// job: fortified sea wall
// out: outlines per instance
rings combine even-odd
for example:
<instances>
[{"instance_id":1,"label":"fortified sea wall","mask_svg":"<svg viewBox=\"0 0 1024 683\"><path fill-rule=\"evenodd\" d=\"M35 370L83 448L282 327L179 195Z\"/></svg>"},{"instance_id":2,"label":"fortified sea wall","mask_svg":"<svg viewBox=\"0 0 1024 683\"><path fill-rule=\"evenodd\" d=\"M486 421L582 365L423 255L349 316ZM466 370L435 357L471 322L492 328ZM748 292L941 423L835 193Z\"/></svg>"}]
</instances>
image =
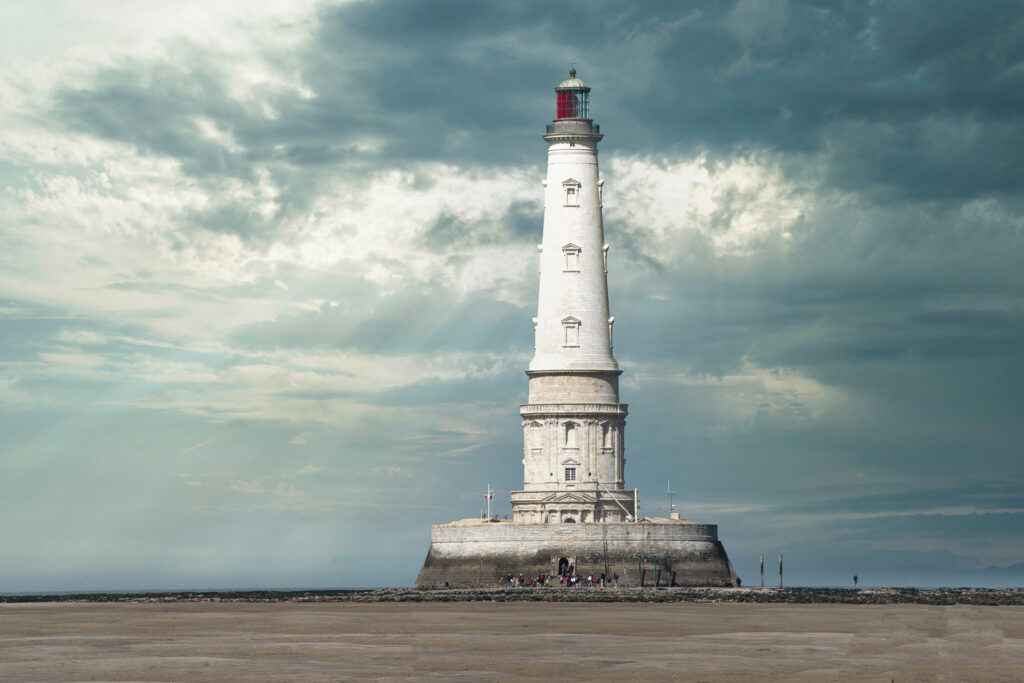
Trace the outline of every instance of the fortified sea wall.
<instances>
[{"instance_id":1,"label":"fortified sea wall","mask_svg":"<svg viewBox=\"0 0 1024 683\"><path fill-rule=\"evenodd\" d=\"M416 581L416 588L442 588L446 582L453 588L488 587L502 584L509 576L535 577L541 574L557 576L561 567L572 564L579 576L619 574L619 586L735 586L736 575L718 538L716 525L691 523L667 519L661 522L578 524L520 524L504 521L473 520L432 526L430 550Z\"/></svg>"}]
</instances>

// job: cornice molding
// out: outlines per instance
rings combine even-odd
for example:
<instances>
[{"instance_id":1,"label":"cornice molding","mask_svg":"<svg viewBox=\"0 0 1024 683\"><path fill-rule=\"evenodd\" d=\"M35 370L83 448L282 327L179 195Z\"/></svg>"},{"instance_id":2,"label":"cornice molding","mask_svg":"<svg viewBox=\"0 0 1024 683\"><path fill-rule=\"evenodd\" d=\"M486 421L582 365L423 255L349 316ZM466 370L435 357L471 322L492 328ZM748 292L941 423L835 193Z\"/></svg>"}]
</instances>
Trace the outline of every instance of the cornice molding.
<instances>
[{"instance_id":1,"label":"cornice molding","mask_svg":"<svg viewBox=\"0 0 1024 683\"><path fill-rule=\"evenodd\" d=\"M543 370L526 370L525 373L529 377L569 375L574 376L611 375L620 375L624 372L620 369L598 369L586 370L580 369L576 370L572 369L545 369Z\"/></svg>"},{"instance_id":2,"label":"cornice molding","mask_svg":"<svg viewBox=\"0 0 1024 683\"><path fill-rule=\"evenodd\" d=\"M589 403L585 404L565 403L540 403L536 404L521 404L520 412L523 417L537 415L552 416L593 415L625 417L628 413L628 404L607 404Z\"/></svg>"}]
</instances>

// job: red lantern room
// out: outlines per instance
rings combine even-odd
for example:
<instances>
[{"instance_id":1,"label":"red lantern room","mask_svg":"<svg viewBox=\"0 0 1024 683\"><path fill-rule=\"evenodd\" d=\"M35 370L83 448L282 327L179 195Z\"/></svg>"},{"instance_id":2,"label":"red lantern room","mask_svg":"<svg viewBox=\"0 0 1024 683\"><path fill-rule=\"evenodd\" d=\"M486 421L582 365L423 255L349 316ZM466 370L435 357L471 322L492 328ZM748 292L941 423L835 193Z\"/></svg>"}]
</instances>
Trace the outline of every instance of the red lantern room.
<instances>
[{"instance_id":1,"label":"red lantern room","mask_svg":"<svg viewBox=\"0 0 1024 683\"><path fill-rule=\"evenodd\" d=\"M556 119L589 119L589 95L590 89L584 82L577 78L575 68L571 68L569 72L569 78L563 81L555 88L556 94Z\"/></svg>"}]
</instances>

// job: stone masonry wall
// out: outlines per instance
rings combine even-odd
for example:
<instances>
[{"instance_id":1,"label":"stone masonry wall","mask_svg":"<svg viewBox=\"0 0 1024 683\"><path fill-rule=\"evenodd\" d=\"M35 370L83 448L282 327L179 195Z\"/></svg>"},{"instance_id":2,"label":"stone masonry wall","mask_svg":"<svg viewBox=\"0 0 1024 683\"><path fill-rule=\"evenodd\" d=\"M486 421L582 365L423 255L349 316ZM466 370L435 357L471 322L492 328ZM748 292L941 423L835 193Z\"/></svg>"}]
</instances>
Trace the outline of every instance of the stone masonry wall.
<instances>
[{"instance_id":1,"label":"stone masonry wall","mask_svg":"<svg viewBox=\"0 0 1024 683\"><path fill-rule=\"evenodd\" d=\"M432 527L430 550L415 585L420 588L440 587L447 581L451 587L482 587L498 585L509 575L531 577L541 574L556 575L560 558L571 560L580 576L618 573L620 585L730 586L735 584L735 575L724 549L717 539L716 525L623 523L619 524L519 524L495 523L478 525L436 525Z\"/></svg>"}]
</instances>

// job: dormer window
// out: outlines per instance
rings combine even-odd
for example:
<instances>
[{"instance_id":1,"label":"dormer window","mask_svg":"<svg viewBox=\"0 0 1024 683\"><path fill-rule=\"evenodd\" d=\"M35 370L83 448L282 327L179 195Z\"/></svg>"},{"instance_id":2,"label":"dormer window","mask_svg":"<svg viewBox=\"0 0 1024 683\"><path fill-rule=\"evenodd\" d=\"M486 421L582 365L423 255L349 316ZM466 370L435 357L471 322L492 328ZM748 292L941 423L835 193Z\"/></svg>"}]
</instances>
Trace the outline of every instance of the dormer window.
<instances>
[{"instance_id":1,"label":"dormer window","mask_svg":"<svg viewBox=\"0 0 1024 683\"><path fill-rule=\"evenodd\" d=\"M579 263L580 247L571 243L566 245L562 248L564 259L564 271L569 272L579 272Z\"/></svg>"},{"instance_id":2,"label":"dormer window","mask_svg":"<svg viewBox=\"0 0 1024 683\"><path fill-rule=\"evenodd\" d=\"M580 321L573 317L567 317L561 321L563 328L563 347L579 347L579 335Z\"/></svg>"},{"instance_id":3,"label":"dormer window","mask_svg":"<svg viewBox=\"0 0 1024 683\"><path fill-rule=\"evenodd\" d=\"M579 197L581 186L581 182L571 178L563 182L563 188L565 199L565 206L579 206Z\"/></svg>"}]
</instances>

